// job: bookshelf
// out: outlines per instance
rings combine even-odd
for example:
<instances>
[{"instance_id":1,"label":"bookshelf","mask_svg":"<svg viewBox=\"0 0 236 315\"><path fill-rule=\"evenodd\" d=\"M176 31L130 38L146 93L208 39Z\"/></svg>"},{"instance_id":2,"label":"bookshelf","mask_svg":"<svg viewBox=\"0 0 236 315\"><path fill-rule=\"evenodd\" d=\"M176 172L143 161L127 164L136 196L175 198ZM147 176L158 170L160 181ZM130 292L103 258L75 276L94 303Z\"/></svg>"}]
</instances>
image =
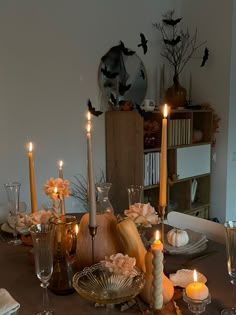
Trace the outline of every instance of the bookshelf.
<instances>
[{"instance_id":1,"label":"bookshelf","mask_svg":"<svg viewBox=\"0 0 236 315\"><path fill-rule=\"evenodd\" d=\"M121 213L128 208L128 202L127 187L132 184L144 185L144 198L145 202L150 202L157 210L159 197L159 167L161 136L161 131L162 113L158 111L150 113L144 118L134 111L127 112L117 111L106 112L105 120L106 146L106 180L112 182L111 197L112 203L116 213ZM189 110L175 110L171 112L168 118L168 199L167 212L173 210L191 214L201 217L208 218L208 214L210 203L211 148L212 110Z\"/></svg>"}]
</instances>

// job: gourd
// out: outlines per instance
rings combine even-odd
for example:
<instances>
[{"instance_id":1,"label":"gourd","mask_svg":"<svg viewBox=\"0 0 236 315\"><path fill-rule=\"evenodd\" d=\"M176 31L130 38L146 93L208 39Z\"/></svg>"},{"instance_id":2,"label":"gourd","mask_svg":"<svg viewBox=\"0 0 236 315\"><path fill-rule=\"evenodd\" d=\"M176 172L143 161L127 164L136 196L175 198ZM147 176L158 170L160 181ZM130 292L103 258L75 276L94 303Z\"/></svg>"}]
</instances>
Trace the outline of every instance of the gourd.
<instances>
[{"instance_id":1,"label":"gourd","mask_svg":"<svg viewBox=\"0 0 236 315\"><path fill-rule=\"evenodd\" d=\"M105 256L109 256L121 252L121 247L115 231L116 231L117 219L113 214L109 213L96 214L97 229L97 233L94 239L94 263L104 260ZM92 257L92 238L89 232L89 213L87 213L82 216L79 227L77 238L77 243L75 265L76 270L80 270L87 266L91 266L93 264Z\"/></svg>"},{"instance_id":2,"label":"gourd","mask_svg":"<svg viewBox=\"0 0 236 315\"><path fill-rule=\"evenodd\" d=\"M138 267L145 272L146 269L145 264L145 256L147 252L147 251L138 232L137 228L134 222L130 218L126 218L118 223L117 226L118 238L119 236L121 246L122 246L123 253L126 254L131 257L135 257L136 259L136 266Z\"/></svg>"},{"instance_id":3,"label":"gourd","mask_svg":"<svg viewBox=\"0 0 236 315\"><path fill-rule=\"evenodd\" d=\"M186 245L189 241L189 237L187 231L175 228L174 228L169 231L168 230L167 236L167 240L169 244L176 247L180 247Z\"/></svg>"},{"instance_id":4,"label":"gourd","mask_svg":"<svg viewBox=\"0 0 236 315\"><path fill-rule=\"evenodd\" d=\"M147 252L145 256L146 276L146 281L143 289L140 294L140 295L144 302L148 303L149 305L152 301L152 283L153 279L152 270L153 267L152 262L153 257L152 252ZM168 277L163 272L162 277L162 285L163 303L165 304L169 302L172 298L174 294L174 288L172 283Z\"/></svg>"}]
</instances>

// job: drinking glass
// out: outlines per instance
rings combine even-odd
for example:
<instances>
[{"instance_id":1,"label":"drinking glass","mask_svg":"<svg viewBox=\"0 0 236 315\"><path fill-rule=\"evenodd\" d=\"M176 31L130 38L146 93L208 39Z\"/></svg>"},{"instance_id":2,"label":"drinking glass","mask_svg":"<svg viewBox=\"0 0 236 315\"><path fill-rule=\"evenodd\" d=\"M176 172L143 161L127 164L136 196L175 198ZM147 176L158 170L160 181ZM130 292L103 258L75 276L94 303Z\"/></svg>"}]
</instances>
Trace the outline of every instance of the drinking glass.
<instances>
[{"instance_id":1,"label":"drinking glass","mask_svg":"<svg viewBox=\"0 0 236 315\"><path fill-rule=\"evenodd\" d=\"M10 219L12 220L13 226L13 239L8 242L10 244L17 245L22 244L22 242L19 238L18 240L17 234L18 234L16 229L18 217L19 217L19 202L20 190L21 184L18 182L11 182L4 184L4 186L6 191L10 211L9 209L9 211L11 216Z\"/></svg>"},{"instance_id":2,"label":"drinking glass","mask_svg":"<svg viewBox=\"0 0 236 315\"><path fill-rule=\"evenodd\" d=\"M127 188L128 194L128 196L129 208L136 203L140 203L139 204L143 202L143 186L141 185L131 185Z\"/></svg>"},{"instance_id":3,"label":"drinking glass","mask_svg":"<svg viewBox=\"0 0 236 315\"><path fill-rule=\"evenodd\" d=\"M55 229L53 224L37 224L30 227L29 231L32 237L33 243L33 247L35 262L35 270L38 278L41 282L41 286L43 289L43 310L36 315L52 315L54 312L48 309L48 294L47 289L53 270L53 245L54 235Z\"/></svg>"},{"instance_id":4,"label":"drinking glass","mask_svg":"<svg viewBox=\"0 0 236 315\"><path fill-rule=\"evenodd\" d=\"M232 283L233 287L233 297L234 305L232 309L226 309L222 310L221 315L231 315L236 314L236 221L227 221L224 226L225 226L226 238L226 251L227 265L228 273L230 277L230 282Z\"/></svg>"}]
</instances>

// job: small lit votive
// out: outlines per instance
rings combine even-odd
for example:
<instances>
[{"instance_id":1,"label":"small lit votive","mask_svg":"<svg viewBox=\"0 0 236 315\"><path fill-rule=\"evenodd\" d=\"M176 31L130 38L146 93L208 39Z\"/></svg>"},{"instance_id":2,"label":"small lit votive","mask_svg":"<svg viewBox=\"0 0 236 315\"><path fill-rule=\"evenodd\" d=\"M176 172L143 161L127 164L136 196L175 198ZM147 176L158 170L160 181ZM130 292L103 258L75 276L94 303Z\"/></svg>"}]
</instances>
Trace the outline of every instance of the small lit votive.
<instances>
[{"instance_id":1,"label":"small lit votive","mask_svg":"<svg viewBox=\"0 0 236 315\"><path fill-rule=\"evenodd\" d=\"M197 274L196 270L194 270L193 275L194 282L190 283L186 288L185 291L188 298L195 300L199 300L201 301L206 299L209 295L209 291L206 285L203 283L197 281Z\"/></svg>"}]
</instances>

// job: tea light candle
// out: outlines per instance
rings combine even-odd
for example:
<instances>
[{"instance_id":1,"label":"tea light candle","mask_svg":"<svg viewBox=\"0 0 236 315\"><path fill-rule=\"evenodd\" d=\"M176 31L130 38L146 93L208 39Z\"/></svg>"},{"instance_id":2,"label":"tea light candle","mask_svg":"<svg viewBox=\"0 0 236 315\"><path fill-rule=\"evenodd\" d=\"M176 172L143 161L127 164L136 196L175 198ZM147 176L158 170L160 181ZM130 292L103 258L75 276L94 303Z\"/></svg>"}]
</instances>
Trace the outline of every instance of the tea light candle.
<instances>
[{"instance_id":1,"label":"tea light candle","mask_svg":"<svg viewBox=\"0 0 236 315\"><path fill-rule=\"evenodd\" d=\"M31 204L31 212L33 213L37 212L36 192L35 185L34 165L33 158L33 145L31 141L28 146L28 150L29 168L29 172L30 186Z\"/></svg>"},{"instance_id":2,"label":"tea light candle","mask_svg":"<svg viewBox=\"0 0 236 315\"><path fill-rule=\"evenodd\" d=\"M160 182L159 201L159 206L164 207L166 206L167 182L167 122L168 108L166 103L164 106L164 109L162 123L162 130L161 147L160 166Z\"/></svg>"},{"instance_id":3,"label":"tea light candle","mask_svg":"<svg viewBox=\"0 0 236 315\"><path fill-rule=\"evenodd\" d=\"M91 115L89 111L87 116L88 120L87 129L87 152L88 172L88 184L89 204L90 208L89 217L89 226L92 227L96 227L96 202L95 183L94 174L93 163L92 152L91 133Z\"/></svg>"},{"instance_id":4,"label":"tea light candle","mask_svg":"<svg viewBox=\"0 0 236 315\"><path fill-rule=\"evenodd\" d=\"M151 247L152 252L153 256L153 262L152 260L153 266L153 272L152 270L153 276L153 308L156 310L161 309L163 305L163 298L162 289L163 291L162 285L163 265L163 252L162 254L163 249L163 245L159 238L159 231L156 231L155 241Z\"/></svg>"},{"instance_id":5,"label":"tea light candle","mask_svg":"<svg viewBox=\"0 0 236 315\"><path fill-rule=\"evenodd\" d=\"M195 300L203 300L207 298L209 294L209 291L206 285L203 283L197 281L197 274L196 270L194 270L193 275L194 282L190 283L186 288L185 291L187 296L192 299Z\"/></svg>"}]
</instances>

